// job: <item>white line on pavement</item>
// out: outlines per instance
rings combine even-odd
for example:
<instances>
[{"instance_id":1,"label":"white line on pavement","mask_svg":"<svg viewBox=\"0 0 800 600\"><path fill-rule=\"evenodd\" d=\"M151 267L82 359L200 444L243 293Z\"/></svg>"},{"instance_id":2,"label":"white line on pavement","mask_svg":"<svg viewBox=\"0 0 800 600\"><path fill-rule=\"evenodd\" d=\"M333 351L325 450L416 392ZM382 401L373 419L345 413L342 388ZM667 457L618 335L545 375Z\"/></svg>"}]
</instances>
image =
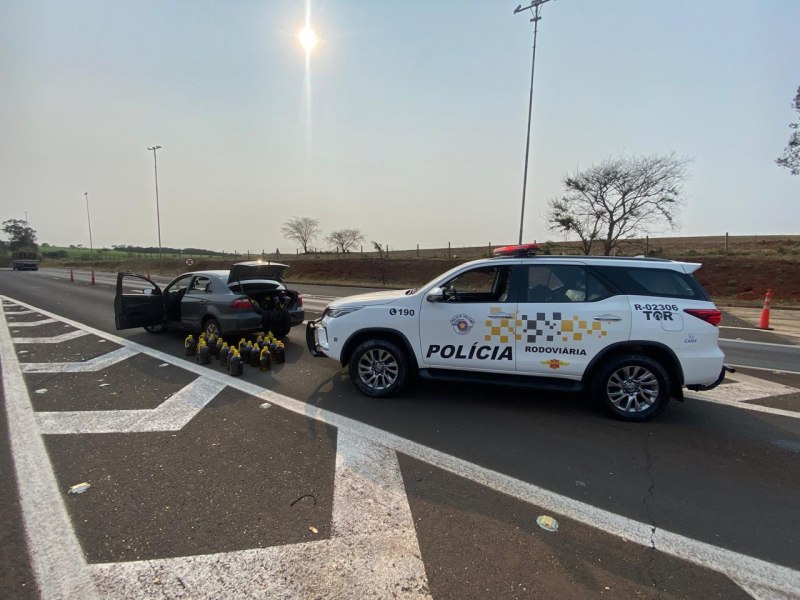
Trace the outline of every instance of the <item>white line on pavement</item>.
<instances>
[{"instance_id":1,"label":"white line on pavement","mask_svg":"<svg viewBox=\"0 0 800 600\"><path fill-rule=\"evenodd\" d=\"M154 409L136 410L84 411L58 411L37 413L36 418L42 434L130 433L134 432L179 431L226 386L222 383L201 377L183 388Z\"/></svg>"},{"instance_id":2,"label":"white line on pavement","mask_svg":"<svg viewBox=\"0 0 800 600\"><path fill-rule=\"evenodd\" d=\"M47 318L43 320L32 322L13 322L9 324L9 327L17 328L18 327L32 327L52 323L58 322L54 319Z\"/></svg>"},{"instance_id":3,"label":"white line on pavement","mask_svg":"<svg viewBox=\"0 0 800 600\"><path fill-rule=\"evenodd\" d=\"M523 501L605 532L684 560L690 563L722 573L759 590L767 590L761 598L792 597L800 587L800 571L772 563L677 534L619 515L492 470L476 465L377 428L240 380L234 380L220 372L210 371L197 364L93 328L47 311L39 311L64 322L184 369L226 383L230 386L286 409L338 428L339 434L355 435L430 464L452 473Z\"/></svg>"},{"instance_id":4,"label":"white line on pavement","mask_svg":"<svg viewBox=\"0 0 800 600\"><path fill-rule=\"evenodd\" d=\"M28 373L66 373L89 372L96 372L123 361L139 353L127 347L123 347L109 353L81 362L28 363L20 363L21 372Z\"/></svg>"},{"instance_id":5,"label":"white line on pavement","mask_svg":"<svg viewBox=\"0 0 800 600\"><path fill-rule=\"evenodd\" d=\"M140 598L168 597L241 598L430 598L428 583L396 454L384 446L339 430L337 437L337 449L331 538L318 541L208 555L92 565L91 569L100 592L109 597Z\"/></svg>"},{"instance_id":6,"label":"white line on pavement","mask_svg":"<svg viewBox=\"0 0 800 600\"><path fill-rule=\"evenodd\" d=\"M7 414L10 446L13 456L21 507L32 565L42 598L96 598L96 592L88 573L82 551L76 538L65 507L42 438L37 429L34 413L23 377L17 362L4 311L0 311L0 357Z\"/></svg>"},{"instance_id":7,"label":"white line on pavement","mask_svg":"<svg viewBox=\"0 0 800 600\"><path fill-rule=\"evenodd\" d=\"M20 337L12 339L15 344L54 344L72 340L89 334L88 332L80 329L79 330L52 337L32 337L24 338Z\"/></svg>"},{"instance_id":8,"label":"white line on pavement","mask_svg":"<svg viewBox=\"0 0 800 600\"><path fill-rule=\"evenodd\" d=\"M758 367L746 365L733 364L729 364L729 366L739 369L749 369L761 371L770 372L774 374L781 374L800 375L800 371L795 371L791 370L770 368Z\"/></svg>"}]
</instances>

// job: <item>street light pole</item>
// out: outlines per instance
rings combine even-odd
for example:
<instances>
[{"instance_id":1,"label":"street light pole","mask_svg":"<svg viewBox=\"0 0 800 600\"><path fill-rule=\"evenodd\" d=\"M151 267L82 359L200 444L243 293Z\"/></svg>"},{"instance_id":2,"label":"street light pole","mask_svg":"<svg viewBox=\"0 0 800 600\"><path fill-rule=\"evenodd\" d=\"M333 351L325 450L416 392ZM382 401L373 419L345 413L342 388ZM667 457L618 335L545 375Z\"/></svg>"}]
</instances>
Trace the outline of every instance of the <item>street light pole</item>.
<instances>
[{"instance_id":1,"label":"street light pole","mask_svg":"<svg viewBox=\"0 0 800 600\"><path fill-rule=\"evenodd\" d=\"M531 80L530 86L528 119L523 184L519 239L519 244L522 244L527 183L528 165L529 160L530 140L532 109L532 102L534 75L536 51L538 28L538 23L541 18L540 15L541 6L551 0L534 0L531 4L525 7L518 5L514 11L514 15L529 9L533 16L530 21L534 23L533 48L532 55Z\"/></svg>"},{"instance_id":2,"label":"street light pole","mask_svg":"<svg viewBox=\"0 0 800 600\"><path fill-rule=\"evenodd\" d=\"M84 194L86 202L87 216L90 240L90 260L94 259L93 258L93 247L92 236L90 216L89 207L88 196L88 192L85 192Z\"/></svg>"},{"instance_id":3,"label":"street light pole","mask_svg":"<svg viewBox=\"0 0 800 600\"><path fill-rule=\"evenodd\" d=\"M158 242L159 246L159 272L161 275L163 271L162 256L161 236L160 229L160 213L159 202L158 187L157 164L157 150L163 148L159 145L154 145L156 146L146 148L153 152L154 158L155 182L156 199L157 209Z\"/></svg>"}]
</instances>

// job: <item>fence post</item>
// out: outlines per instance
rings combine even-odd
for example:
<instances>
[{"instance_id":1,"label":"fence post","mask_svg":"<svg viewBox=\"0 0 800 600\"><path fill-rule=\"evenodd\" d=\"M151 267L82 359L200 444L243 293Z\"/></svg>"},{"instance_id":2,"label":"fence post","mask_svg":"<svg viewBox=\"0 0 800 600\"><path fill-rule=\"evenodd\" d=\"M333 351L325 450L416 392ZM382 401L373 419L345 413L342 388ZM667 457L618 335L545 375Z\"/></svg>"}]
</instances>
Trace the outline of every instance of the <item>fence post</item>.
<instances>
[{"instance_id":1,"label":"fence post","mask_svg":"<svg viewBox=\"0 0 800 600\"><path fill-rule=\"evenodd\" d=\"M419 244L417 244L416 247L416 257L419 258Z\"/></svg>"},{"instance_id":2,"label":"fence post","mask_svg":"<svg viewBox=\"0 0 800 600\"><path fill-rule=\"evenodd\" d=\"M649 236L650 235L646 236L646 251L645 256L649 257Z\"/></svg>"},{"instance_id":3,"label":"fence post","mask_svg":"<svg viewBox=\"0 0 800 600\"><path fill-rule=\"evenodd\" d=\"M448 242L448 259L452 258L451 257L451 242Z\"/></svg>"},{"instance_id":4,"label":"fence post","mask_svg":"<svg viewBox=\"0 0 800 600\"><path fill-rule=\"evenodd\" d=\"M729 234L727 231L725 234L725 242L724 251L725 255L728 255L729 247Z\"/></svg>"}]
</instances>

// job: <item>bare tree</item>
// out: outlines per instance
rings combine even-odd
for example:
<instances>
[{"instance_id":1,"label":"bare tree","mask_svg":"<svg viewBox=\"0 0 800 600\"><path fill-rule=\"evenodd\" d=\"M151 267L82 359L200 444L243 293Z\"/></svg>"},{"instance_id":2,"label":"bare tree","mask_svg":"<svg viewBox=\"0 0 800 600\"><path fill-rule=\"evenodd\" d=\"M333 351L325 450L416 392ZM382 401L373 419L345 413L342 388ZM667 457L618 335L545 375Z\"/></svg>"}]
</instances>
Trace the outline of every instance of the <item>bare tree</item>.
<instances>
[{"instance_id":1,"label":"bare tree","mask_svg":"<svg viewBox=\"0 0 800 600\"><path fill-rule=\"evenodd\" d=\"M551 229L579 235L584 254L589 254L594 240L602 241L604 255L610 255L621 240L650 232L651 228L665 224L675 229L677 214L682 203L682 186L687 175L688 159L670 155L610 158L581 172L565 176L563 182L566 193L560 198L550 201L547 220Z\"/></svg>"},{"instance_id":2,"label":"bare tree","mask_svg":"<svg viewBox=\"0 0 800 600\"><path fill-rule=\"evenodd\" d=\"M330 244L334 245L335 249L343 253L347 252L360 241L364 241L364 235L357 229L342 229L344 230L335 231L328 235L326 239Z\"/></svg>"},{"instance_id":3,"label":"bare tree","mask_svg":"<svg viewBox=\"0 0 800 600\"><path fill-rule=\"evenodd\" d=\"M384 247L379 243L375 241L372 241L373 246L375 250L379 253L379 258L383 258L384 256Z\"/></svg>"},{"instance_id":4,"label":"bare tree","mask_svg":"<svg viewBox=\"0 0 800 600\"><path fill-rule=\"evenodd\" d=\"M293 217L284 223L281 229L285 238L295 241L301 245L304 253L308 253L310 243L320 232L318 220L307 217Z\"/></svg>"},{"instance_id":5,"label":"bare tree","mask_svg":"<svg viewBox=\"0 0 800 600\"><path fill-rule=\"evenodd\" d=\"M792 175L800 175L800 118L797 121L788 125L793 130L790 134L789 140L784 150L784 154L775 161L778 165L789 169ZM793 107L800 117L800 86L793 102Z\"/></svg>"}]
</instances>

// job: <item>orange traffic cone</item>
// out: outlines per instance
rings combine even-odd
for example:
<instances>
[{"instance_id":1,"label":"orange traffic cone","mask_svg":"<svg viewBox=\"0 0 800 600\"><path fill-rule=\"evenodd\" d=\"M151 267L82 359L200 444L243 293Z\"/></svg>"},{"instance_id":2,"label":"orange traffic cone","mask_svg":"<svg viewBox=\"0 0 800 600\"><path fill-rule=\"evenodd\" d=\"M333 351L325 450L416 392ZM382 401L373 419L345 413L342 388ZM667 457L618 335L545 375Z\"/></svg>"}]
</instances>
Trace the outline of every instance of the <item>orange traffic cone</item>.
<instances>
[{"instance_id":1,"label":"orange traffic cone","mask_svg":"<svg viewBox=\"0 0 800 600\"><path fill-rule=\"evenodd\" d=\"M770 306L772 295L772 290L768 289L766 292L763 306L761 316L759 328L761 329L770 330L773 328L769 327L770 313Z\"/></svg>"},{"instance_id":2,"label":"orange traffic cone","mask_svg":"<svg viewBox=\"0 0 800 600\"><path fill-rule=\"evenodd\" d=\"M91 274L91 285L96 285L96 282L94 269L92 269Z\"/></svg>"},{"instance_id":3,"label":"orange traffic cone","mask_svg":"<svg viewBox=\"0 0 800 600\"><path fill-rule=\"evenodd\" d=\"M74 283L75 280L74 279L73 269L70 269L70 279L69 279L71 283Z\"/></svg>"}]
</instances>

